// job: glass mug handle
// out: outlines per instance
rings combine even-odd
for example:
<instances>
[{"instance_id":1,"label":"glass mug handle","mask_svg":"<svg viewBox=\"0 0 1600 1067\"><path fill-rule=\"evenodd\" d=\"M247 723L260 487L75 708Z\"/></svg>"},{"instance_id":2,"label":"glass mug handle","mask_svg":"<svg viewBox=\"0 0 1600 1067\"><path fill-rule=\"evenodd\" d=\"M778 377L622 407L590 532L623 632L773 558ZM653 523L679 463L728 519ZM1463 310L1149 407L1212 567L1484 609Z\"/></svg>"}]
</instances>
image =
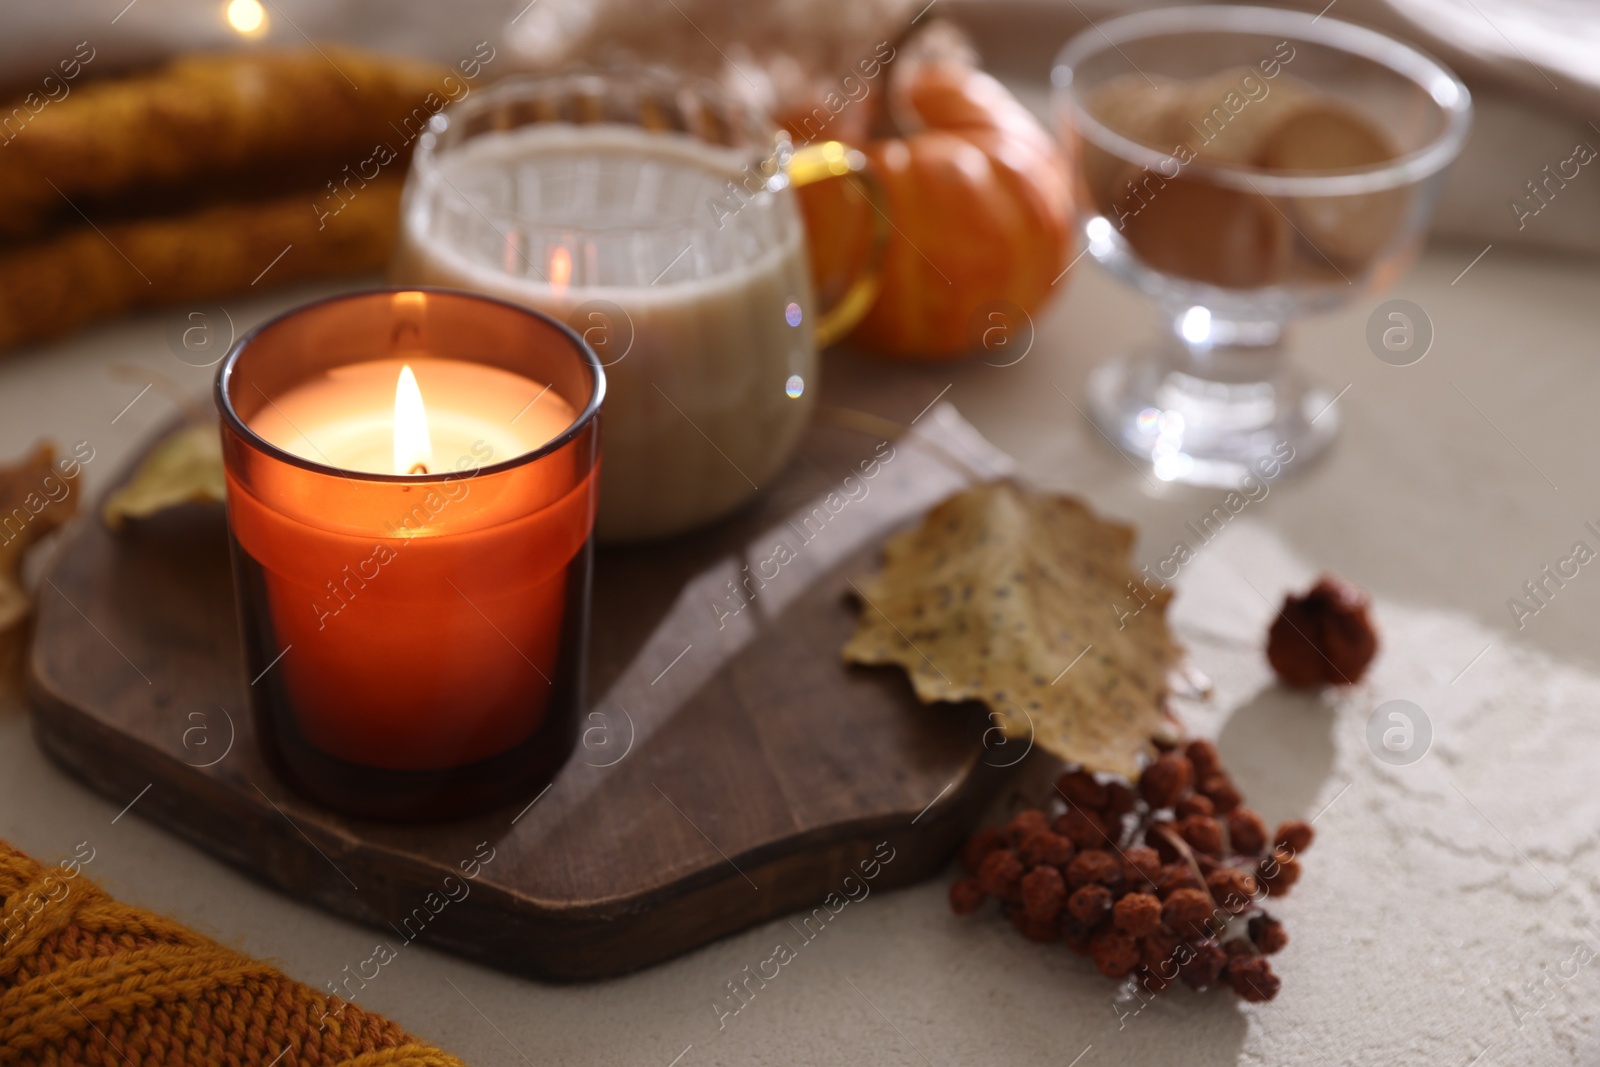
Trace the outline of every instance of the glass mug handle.
<instances>
[{"instance_id":1,"label":"glass mug handle","mask_svg":"<svg viewBox=\"0 0 1600 1067\"><path fill-rule=\"evenodd\" d=\"M865 155L837 140L798 148L790 158L786 170L792 186L797 188L832 178L843 178L853 184L873 209L871 243L866 260L844 294L833 307L819 314L814 330L817 348L826 348L848 334L865 316L875 301L881 284L883 264L890 228L885 192L881 182L868 171Z\"/></svg>"}]
</instances>

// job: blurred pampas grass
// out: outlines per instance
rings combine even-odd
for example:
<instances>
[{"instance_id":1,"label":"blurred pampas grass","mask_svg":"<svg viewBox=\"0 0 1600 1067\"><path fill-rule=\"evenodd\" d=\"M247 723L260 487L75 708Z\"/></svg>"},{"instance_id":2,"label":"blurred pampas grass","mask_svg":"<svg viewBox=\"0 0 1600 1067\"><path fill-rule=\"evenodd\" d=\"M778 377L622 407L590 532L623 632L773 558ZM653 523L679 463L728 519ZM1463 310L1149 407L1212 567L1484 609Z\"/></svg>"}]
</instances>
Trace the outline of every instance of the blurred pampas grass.
<instances>
[{"instance_id":1,"label":"blurred pampas grass","mask_svg":"<svg viewBox=\"0 0 1600 1067\"><path fill-rule=\"evenodd\" d=\"M523 66L539 71L584 64L654 63L704 75L770 113L781 113L817 98L841 72L874 52L882 43L899 41L927 0L574 0L539 0L511 25L506 39Z\"/></svg>"}]
</instances>

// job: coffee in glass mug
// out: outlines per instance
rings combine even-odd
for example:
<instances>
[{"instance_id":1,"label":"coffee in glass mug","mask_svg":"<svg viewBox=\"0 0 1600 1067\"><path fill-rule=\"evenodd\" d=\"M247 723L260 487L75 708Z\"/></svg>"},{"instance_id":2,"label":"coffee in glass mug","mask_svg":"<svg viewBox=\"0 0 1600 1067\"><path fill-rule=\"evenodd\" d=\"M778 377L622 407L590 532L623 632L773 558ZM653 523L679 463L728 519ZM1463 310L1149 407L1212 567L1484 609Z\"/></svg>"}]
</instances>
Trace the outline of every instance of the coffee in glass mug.
<instances>
[{"instance_id":1,"label":"coffee in glass mug","mask_svg":"<svg viewBox=\"0 0 1600 1067\"><path fill-rule=\"evenodd\" d=\"M794 184L860 170L859 157L833 143L796 152L780 129L715 86L652 70L512 79L443 113L419 143L405 193L400 240L390 275L397 283L469 289L535 307L567 323L597 351L609 381L602 417L602 472L597 535L607 542L641 540L683 532L728 514L773 477L790 458L814 403L818 343L844 332L865 309L875 280L870 265L833 314L815 308Z\"/></svg>"}]
</instances>

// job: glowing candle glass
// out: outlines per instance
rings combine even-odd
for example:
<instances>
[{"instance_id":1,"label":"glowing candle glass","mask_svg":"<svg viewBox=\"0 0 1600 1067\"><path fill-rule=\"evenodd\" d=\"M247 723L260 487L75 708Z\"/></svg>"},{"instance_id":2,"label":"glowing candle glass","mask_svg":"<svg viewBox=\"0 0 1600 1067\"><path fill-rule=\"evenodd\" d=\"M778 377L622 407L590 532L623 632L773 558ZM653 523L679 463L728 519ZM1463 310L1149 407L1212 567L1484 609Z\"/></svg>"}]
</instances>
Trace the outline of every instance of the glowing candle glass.
<instances>
[{"instance_id":1,"label":"glowing candle glass","mask_svg":"<svg viewBox=\"0 0 1600 1067\"><path fill-rule=\"evenodd\" d=\"M470 294L424 289L353 294L302 307L246 333L223 363L217 380L236 586L258 736L269 762L301 792L341 811L379 818L445 818L501 803L552 778L572 749L582 700L604 374L594 354L571 329L537 312Z\"/></svg>"}]
</instances>

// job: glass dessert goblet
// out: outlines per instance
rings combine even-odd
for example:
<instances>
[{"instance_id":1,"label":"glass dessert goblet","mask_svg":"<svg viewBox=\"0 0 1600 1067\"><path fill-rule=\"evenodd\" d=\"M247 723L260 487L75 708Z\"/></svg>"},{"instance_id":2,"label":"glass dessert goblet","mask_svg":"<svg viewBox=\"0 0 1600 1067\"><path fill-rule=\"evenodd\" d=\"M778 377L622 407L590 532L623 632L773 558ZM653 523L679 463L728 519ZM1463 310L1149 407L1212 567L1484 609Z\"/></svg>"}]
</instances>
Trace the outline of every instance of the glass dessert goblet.
<instances>
[{"instance_id":1,"label":"glass dessert goblet","mask_svg":"<svg viewBox=\"0 0 1600 1067\"><path fill-rule=\"evenodd\" d=\"M1339 422L1334 393L1308 382L1285 355L1287 326L1298 315L1331 310L1387 288L1415 259L1447 168L1471 128L1471 99L1463 83L1440 63L1385 35L1325 17L1253 7L1201 6L1141 12L1093 26L1066 44L1052 70L1057 131L1075 160L1087 255L1153 299L1167 327L1155 345L1095 368L1088 381L1089 414L1106 437L1166 481L1231 487L1248 473L1274 478L1292 460L1296 472L1332 442Z\"/></svg>"}]
</instances>

